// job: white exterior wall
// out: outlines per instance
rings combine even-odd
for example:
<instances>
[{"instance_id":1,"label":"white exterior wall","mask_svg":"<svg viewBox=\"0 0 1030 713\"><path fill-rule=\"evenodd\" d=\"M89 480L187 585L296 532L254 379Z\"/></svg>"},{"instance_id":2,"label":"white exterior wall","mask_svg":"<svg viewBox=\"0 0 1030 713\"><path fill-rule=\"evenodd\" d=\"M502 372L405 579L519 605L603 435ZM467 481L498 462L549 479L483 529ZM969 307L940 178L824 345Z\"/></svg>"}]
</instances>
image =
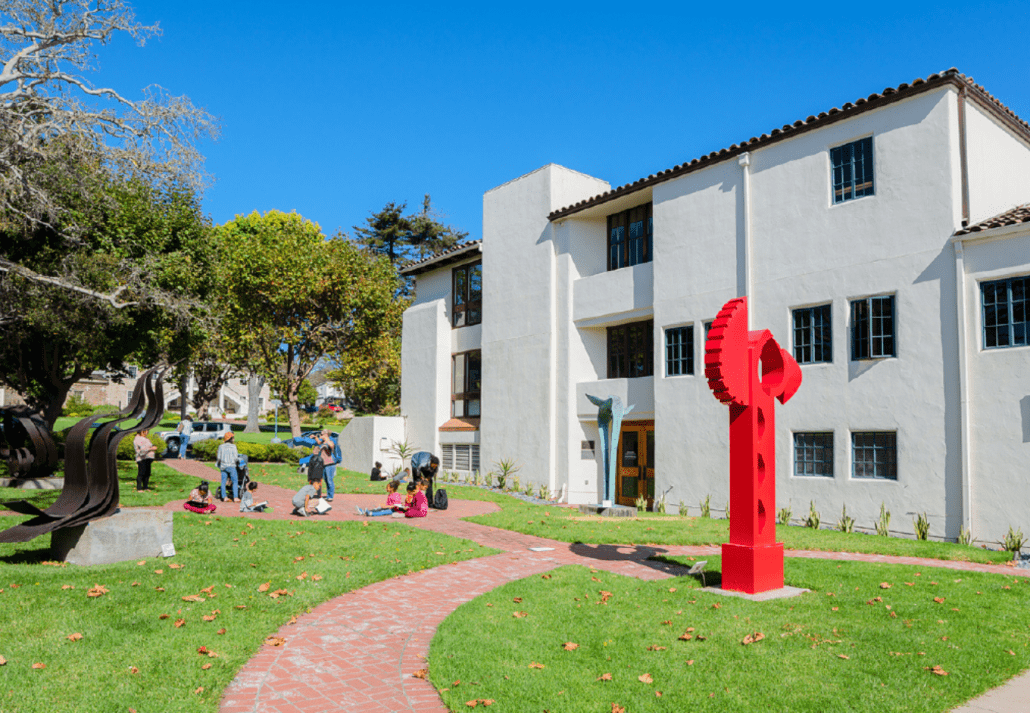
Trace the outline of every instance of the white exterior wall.
<instances>
[{"instance_id":1,"label":"white exterior wall","mask_svg":"<svg viewBox=\"0 0 1030 713\"><path fill-rule=\"evenodd\" d=\"M389 473L397 466L403 467L401 460L389 451L395 443L402 442L405 437L404 418L398 417L369 416L352 419L340 433L338 439L341 452L340 466L345 469L360 472L370 472L375 462L382 462L384 472Z\"/></svg>"},{"instance_id":2,"label":"white exterior wall","mask_svg":"<svg viewBox=\"0 0 1030 713\"><path fill-rule=\"evenodd\" d=\"M1030 463L1030 388L1027 383L1030 372L1030 346L983 349L981 282L1030 275L1030 227L1023 225L982 235L964 235L962 257L965 351L967 369L966 386L969 416L971 515L970 529L973 535L983 541L1001 541L1010 526L1030 533L1030 490L1027 486Z\"/></svg>"},{"instance_id":3,"label":"white exterior wall","mask_svg":"<svg viewBox=\"0 0 1030 713\"><path fill-rule=\"evenodd\" d=\"M1030 201L1030 152L1026 141L1018 137L970 100L966 105L967 139L967 159L969 170L969 199L970 225L999 214L1017 205Z\"/></svg>"},{"instance_id":4,"label":"white exterior wall","mask_svg":"<svg viewBox=\"0 0 1030 713\"><path fill-rule=\"evenodd\" d=\"M450 287L450 270L441 270L427 275L425 280L420 279L414 305L404 312L401 384L401 415L405 420L405 438L413 448L440 454L438 428L449 418L451 331L447 304Z\"/></svg>"}]
</instances>

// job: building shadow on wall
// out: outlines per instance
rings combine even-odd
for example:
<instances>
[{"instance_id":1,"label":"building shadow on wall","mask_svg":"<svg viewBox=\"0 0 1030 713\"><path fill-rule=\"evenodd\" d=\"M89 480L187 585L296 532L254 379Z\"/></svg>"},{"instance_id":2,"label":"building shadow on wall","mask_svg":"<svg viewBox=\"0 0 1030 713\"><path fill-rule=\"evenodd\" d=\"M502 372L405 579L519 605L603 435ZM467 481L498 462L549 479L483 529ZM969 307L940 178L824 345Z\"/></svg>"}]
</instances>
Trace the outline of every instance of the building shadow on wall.
<instances>
[{"instance_id":1,"label":"building shadow on wall","mask_svg":"<svg viewBox=\"0 0 1030 713\"><path fill-rule=\"evenodd\" d=\"M1022 429L1022 443L1030 443L1030 395L1020 398L1020 406Z\"/></svg>"}]
</instances>

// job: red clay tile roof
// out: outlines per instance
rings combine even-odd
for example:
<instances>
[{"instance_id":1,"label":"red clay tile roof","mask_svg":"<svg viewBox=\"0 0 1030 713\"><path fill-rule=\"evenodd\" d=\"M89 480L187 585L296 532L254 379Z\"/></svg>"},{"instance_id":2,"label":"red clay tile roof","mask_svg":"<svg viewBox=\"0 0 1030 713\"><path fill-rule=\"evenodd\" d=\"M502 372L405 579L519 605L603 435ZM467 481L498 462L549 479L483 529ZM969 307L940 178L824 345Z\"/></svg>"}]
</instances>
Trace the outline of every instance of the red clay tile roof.
<instances>
[{"instance_id":1,"label":"red clay tile roof","mask_svg":"<svg viewBox=\"0 0 1030 713\"><path fill-rule=\"evenodd\" d=\"M449 432L458 431L476 431L479 427L479 418L452 418L439 427L439 431Z\"/></svg>"},{"instance_id":2,"label":"red clay tile roof","mask_svg":"<svg viewBox=\"0 0 1030 713\"><path fill-rule=\"evenodd\" d=\"M400 275L416 275L465 258L468 254L478 252L483 240L473 240L458 244L450 248L434 254L419 261L409 263L399 270Z\"/></svg>"},{"instance_id":3,"label":"red clay tile roof","mask_svg":"<svg viewBox=\"0 0 1030 713\"><path fill-rule=\"evenodd\" d=\"M967 97L978 104L1015 132L1030 141L1030 125L970 78L952 69L893 88L889 87L882 91L819 114L761 135L660 172L552 212L548 218L553 221L644 188L705 168L751 150L760 148L795 136L800 133L827 125L914 95L950 84L966 92Z\"/></svg>"},{"instance_id":4,"label":"red clay tile roof","mask_svg":"<svg viewBox=\"0 0 1030 713\"><path fill-rule=\"evenodd\" d=\"M957 231L954 235L958 236L985 231L996 228L1025 223L1030 223L1030 203L1017 206L1009 210L980 222Z\"/></svg>"}]
</instances>

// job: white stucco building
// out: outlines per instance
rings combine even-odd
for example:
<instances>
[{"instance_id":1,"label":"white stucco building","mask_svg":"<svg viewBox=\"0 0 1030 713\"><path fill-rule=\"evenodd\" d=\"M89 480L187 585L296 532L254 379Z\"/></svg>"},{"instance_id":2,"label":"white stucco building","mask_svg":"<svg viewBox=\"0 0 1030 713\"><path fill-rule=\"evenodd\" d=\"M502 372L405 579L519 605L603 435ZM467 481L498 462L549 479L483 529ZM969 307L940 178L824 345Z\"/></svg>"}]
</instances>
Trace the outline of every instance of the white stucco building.
<instances>
[{"instance_id":1,"label":"white stucco building","mask_svg":"<svg viewBox=\"0 0 1030 713\"><path fill-rule=\"evenodd\" d=\"M893 514L892 529L912 533L912 515L926 511L935 537L955 538L964 527L981 540L998 540L1011 524L1030 534L1030 339L1030 126L967 77L953 70L870 96L614 189L602 180L551 164L491 190L484 197L483 238L405 268L417 278L416 299L404 317L402 407L408 439L416 446L443 453L445 469L490 469L499 458L517 458L523 479L567 488L570 502L598 502L602 478L595 408L585 396L617 394L635 409L625 417L620 442L618 496L629 505L638 493L665 495L671 511L681 502L694 509L707 494L718 511L728 499L728 409L713 398L703 373L705 328L728 299L743 295L749 298L752 328L766 328L800 361L804 380L799 393L776 413L777 505L806 515L810 499L831 523L845 503L860 527L872 528L882 502Z\"/></svg>"}]
</instances>

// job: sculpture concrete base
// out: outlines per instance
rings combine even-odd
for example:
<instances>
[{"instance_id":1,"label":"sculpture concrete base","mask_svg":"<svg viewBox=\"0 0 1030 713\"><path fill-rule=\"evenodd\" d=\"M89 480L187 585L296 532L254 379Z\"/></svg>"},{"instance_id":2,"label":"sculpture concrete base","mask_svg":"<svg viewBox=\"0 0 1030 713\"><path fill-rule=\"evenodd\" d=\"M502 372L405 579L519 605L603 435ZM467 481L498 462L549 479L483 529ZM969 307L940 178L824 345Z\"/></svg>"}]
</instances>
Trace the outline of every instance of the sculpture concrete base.
<instances>
[{"instance_id":1,"label":"sculpture concrete base","mask_svg":"<svg viewBox=\"0 0 1030 713\"><path fill-rule=\"evenodd\" d=\"M721 546L722 556L722 585L724 589L738 591L750 594L757 594L765 591L782 589L784 585L784 556L782 543L750 546L731 543L726 543Z\"/></svg>"},{"instance_id":2,"label":"sculpture concrete base","mask_svg":"<svg viewBox=\"0 0 1030 713\"><path fill-rule=\"evenodd\" d=\"M582 504L578 506L581 513L606 517L630 517L635 516L637 512L636 508L627 506L617 505L606 506L602 504Z\"/></svg>"},{"instance_id":3,"label":"sculpture concrete base","mask_svg":"<svg viewBox=\"0 0 1030 713\"><path fill-rule=\"evenodd\" d=\"M154 509L119 510L109 517L93 521L81 526L56 530L51 534L51 554L54 559L80 565L97 565L158 556L162 553L162 545L173 543L173 512Z\"/></svg>"},{"instance_id":4,"label":"sculpture concrete base","mask_svg":"<svg viewBox=\"0 0 1030 713\"><path fill-rule=\"evenodd\" d=\"M64 478L60 477L54 478L48 477L46 478L0 478L0 487L18 488L28 490L32 489L47 490L59 490L63 489L64 483Z\"/></svg>"},{"instance_id":5,"label":"sculpture concrete base","mask_svg":"<svg viewBox=\"0 0 1030 713\"><path fill-rule=\"evenodd\" d=\"M716 594L740 598L752 601L767 601L786 598L791 598L810 591L810 589L785 586L780 588L753 594L738 591L728 590L717 587L705 587L700 591Z\"/></svg>"}]
</instances>

